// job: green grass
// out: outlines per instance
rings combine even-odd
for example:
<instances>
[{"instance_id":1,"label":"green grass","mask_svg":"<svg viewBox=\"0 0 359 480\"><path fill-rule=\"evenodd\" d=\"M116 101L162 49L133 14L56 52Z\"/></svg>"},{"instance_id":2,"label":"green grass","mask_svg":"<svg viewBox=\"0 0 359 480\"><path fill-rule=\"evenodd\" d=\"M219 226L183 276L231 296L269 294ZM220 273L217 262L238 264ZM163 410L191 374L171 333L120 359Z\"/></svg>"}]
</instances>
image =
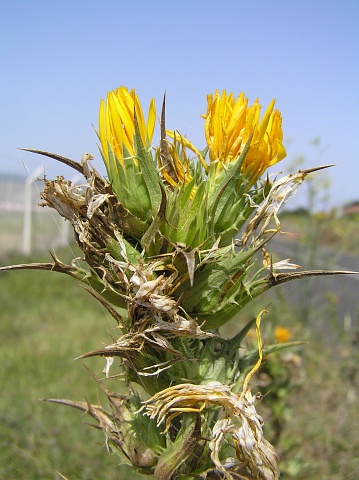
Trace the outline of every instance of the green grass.
<instances>
[{"instance_id":1,"label":"green grass","mask_svg":"<svg viewBox=\"0 0 359 480\"><path fill-rule=\"evenodd\" d=\"M19 271L0 274L0 337L0 383L2 392L0 398L0 479L5 480L59 479L58 471L70 480L91 479L99 480L128 478L119 464L122 460L116 455L108 455L105 448L103 434L84 423L92 420L69 408L40 401L44 398L67 398L84 401L86 396L91 402L97 403L98 387L80 362L73 360L76 356L99 347L110 338L109 334L114 332L114 324L98 303L72 279L57 273L34 271ZM87 361L87 365L100 376L105 360L93 358ZM22 258L8 258L8 263L22 262ZM49 254L42 257L38 255L36 260L49 261Z\"/></svg>"}]
</instances>

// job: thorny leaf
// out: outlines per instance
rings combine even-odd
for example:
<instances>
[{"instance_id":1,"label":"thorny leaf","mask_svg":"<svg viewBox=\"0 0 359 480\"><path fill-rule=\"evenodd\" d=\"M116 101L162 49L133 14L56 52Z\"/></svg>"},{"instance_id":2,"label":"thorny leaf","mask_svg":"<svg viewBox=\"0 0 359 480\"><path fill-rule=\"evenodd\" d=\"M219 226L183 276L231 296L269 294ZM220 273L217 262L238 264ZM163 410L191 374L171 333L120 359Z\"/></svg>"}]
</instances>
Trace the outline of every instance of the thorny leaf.
<instances>
[{"instance_id":1,"label":"thorny leaf","mask_svg":"<svg viewBox=\"0 0 359 480\"><path fill-rule=\"evenodd\" d=\"M82 164L57 154L40 150L28 148L20 148L20 150L25 151L49 157L54 159L74 169L80 173L83 174L83 166Z\"/></svg>"},{"instance_id":2,"label":"thorny leaf","mask_svg":"<svg viewBox=\"0 0 359 480\"><path fill-rule=\"evenodd\" d=\"M138 437L131 427L132 413L126 405L127 399L121 395L112 393L108 390L104 390L110 401L113 412L106 411L101 405L93 405L88 402L83 402L64 399L45 399L45 401L66 405L77 409L92 416L98 422L98 426L94 425L104 432L108 440L120 450L130 461L135 467L147 469L152 468L157 464L157 456L155 452L148 447L146 439Z\"/></svg>"}]
</instances>

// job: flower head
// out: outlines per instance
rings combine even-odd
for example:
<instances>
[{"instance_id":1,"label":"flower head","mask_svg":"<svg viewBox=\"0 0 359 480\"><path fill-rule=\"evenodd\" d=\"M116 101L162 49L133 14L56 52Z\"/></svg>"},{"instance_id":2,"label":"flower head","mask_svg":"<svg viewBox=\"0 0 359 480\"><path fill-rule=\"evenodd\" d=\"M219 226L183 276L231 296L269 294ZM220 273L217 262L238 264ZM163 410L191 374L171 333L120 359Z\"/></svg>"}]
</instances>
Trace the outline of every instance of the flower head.
<instances>
[{"instance_id":1,"label":"flower head","mask_svg":"<svg viewBox=\"0 0 359 480\"><path fill-rule=\"evenodd\" d=\"M123 146L133 157L135 154L134 145L135 123L136 118L140 135L144 146L151 142L154 132L156 116L156 111L154 99L151 100L148 113L147 122L145 122L143 112L137 94L133 88L130 92L126 87L122 86L113 91L110 91L107 95L107 103L102 99L100 104L99 119L99 136L105 161L109 162L109 148L120 161L124 155Z\"/></svg>"},{"instance_id":2,"label":"flower head","mask_svg":"<svg viewBox=\"0 0 359 480\"><path fill-rule=\"evenodd\" d=\"M280 161L287 155L282 143L281 115L278 110L273 111L275 100L270 103L261 121L260 118L260 106L257 99L252 106L248 106L248 100L242 92L236 100L231 92L228 96L224 89L221 96L217 89L215 94L207 95L207 111L205 117L205 134L209 152L210 161L218 161L218 172L222 171L224 164L236 160L241 154L252 135L250 147L243 164L242 173L250 178L250 183L254 183L264 172L268 167Z\"/></svg>"},{"instance_id":3,"label":"flower head","mask_svg":"<svg viewBox=\"0 0 359 480\"><path fill-rule=\"evenodd\" d=\"M279 326L276 327L274 334L276 341L280 343L284 343L290 340L292 336L291 330L287 328L279 325Z\"/></svg>"}]
</instances>

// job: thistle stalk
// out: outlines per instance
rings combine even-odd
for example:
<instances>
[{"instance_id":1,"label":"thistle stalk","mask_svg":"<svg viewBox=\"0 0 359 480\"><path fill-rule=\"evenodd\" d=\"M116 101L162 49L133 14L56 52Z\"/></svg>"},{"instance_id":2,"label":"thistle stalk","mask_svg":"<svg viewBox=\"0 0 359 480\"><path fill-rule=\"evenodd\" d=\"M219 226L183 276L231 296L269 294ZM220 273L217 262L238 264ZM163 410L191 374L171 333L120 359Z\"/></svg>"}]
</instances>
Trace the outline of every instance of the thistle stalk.
<instances>
[{"instance_id":1,"label":"thistle stalk","mask_svg":"<svg viewBox=\"0 0 359 480\"><path fill-rule=\"evenodd\" d=\"M281 271L301 268L288 260L272 263L268 250L271 238L280 232L278 212L309 174L324 167L301 171L273 180L261 177L268 168L286 157L282 141L281 115L272 101L261 120L258 100L250 107L243 93L237 99L225 92L209 95L205 123L206 148L201 151L177 131L166 131L164 101L161 114L159 147L152 148L156 114L155 101L151 101L146 122L136 91L121 87L101 101L98 133L101 155L107 170L107 178L102 178L91 165L92 155L85 154L80 163L46 151L24 149L50 157L72 167L85 176L82 185L75 185L61 177L51 180L44 179L43 206L55 209L72 224L76 241L82 251L86 269L75 260L68 266L53 255L53 262L3 267L1 271L28 268L66 273L81 283L115 321L121 334L106 345L83 354L78 358L105 357L104 379L89 371L108 399L108 407L64 399L49 399L75 408L92 416L105 435L107 447L117 452L135 469L163 480L186 478L237 478L275 480L279 478L278 458L263 433L263 421L255 409L261 395L250 391L251 378L260 367L263 356L297 343L291 342L263 347L260 331L261 313L245 325L241 324L240 310L253 299L276 285L308 276L351 272L323 271ZM126 395L110 391L105 382L114 364L123 372L127 387ZM238 333L231 339L222 339L218 329L238 314ZM257 348L244 354L239 350L251 328L256 330ZM263 262L259 267L256 261L258 251L263 253Z\"/></svg>"}]
</instances>

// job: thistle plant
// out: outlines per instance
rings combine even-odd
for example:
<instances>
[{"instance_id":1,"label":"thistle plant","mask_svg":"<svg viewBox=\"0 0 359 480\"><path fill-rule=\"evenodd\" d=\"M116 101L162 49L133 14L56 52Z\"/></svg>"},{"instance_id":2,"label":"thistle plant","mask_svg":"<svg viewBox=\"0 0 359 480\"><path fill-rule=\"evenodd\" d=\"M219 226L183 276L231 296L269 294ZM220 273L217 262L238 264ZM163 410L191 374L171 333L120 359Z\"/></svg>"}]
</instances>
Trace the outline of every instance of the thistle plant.
<instances>
[{"instance_id":1,"label":"thistle plant","mask_svg":"<svg viewBox=\"0 0 359 480\"><path fill-rule=\"evenodd\" d=\"M82 185L75 185L61 177L52 180L44 179L43 205L54 209L73 226L76 241L83 253L80 263L76 258L69 266L53 255L53 262L10 266L1 270L31 268L60 272L75 278L100 303L117 324L118 337L101 348L94 342L94 350L78 357L104 356L103 378L88 369L108 399L108 406L80 401L48 399L80 409L93 417L105 435L108 449L120 453L125 461L144 474L153 474L160 480L180 478L279 479L278 459L273 447L264 437L262 419L256 411L256 404L262 399L259 392L252 393L251 379L260 367L264 355L294 344L289 342L263 347L259 326L263 312L246 324L241 323L240 311L252 300L276 285L308 276L346 272L320 271L302 271L288 259L273 263L267 249L271 238L280 231L278 210L292 196L308 174L324 166L273 179L264 174L269 167L283 160L286 154L282 141L282 119L272 100L261 119L258 100L251 106L243 93L237 98L225 92L208 95L204 124L206 147L201 151L179 132L166 130L164 100L159 122L160 139L157 147L152 144L156 121L155 101L151 100L146 120L136 92L121 86L100 103L98 134L101 155L108 174L104 179L91 164L92 155L85 153L80 163L53 153L30 149L26 150L53 158L72 167L85 176ZM126 384L126 394L110 391L106 380L122 371ZM238 328L234 338L224 339L219 332L220 328L236 315ZM246 335L255 328L257 348L250 351L240 350Z\"/></svg>"}]
</instances>

